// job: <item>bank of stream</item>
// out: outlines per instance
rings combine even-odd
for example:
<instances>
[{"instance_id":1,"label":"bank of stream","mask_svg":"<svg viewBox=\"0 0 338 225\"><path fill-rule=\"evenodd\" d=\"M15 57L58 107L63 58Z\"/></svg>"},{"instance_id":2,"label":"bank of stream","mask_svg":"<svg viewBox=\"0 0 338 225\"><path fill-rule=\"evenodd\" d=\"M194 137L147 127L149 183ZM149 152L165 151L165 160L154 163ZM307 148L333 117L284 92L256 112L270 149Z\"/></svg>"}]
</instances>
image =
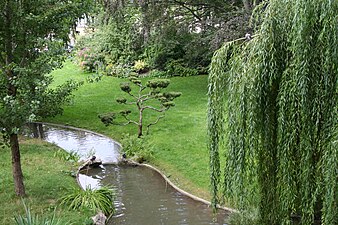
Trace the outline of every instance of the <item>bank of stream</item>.
<instances>
[{"instance_id":1,"label":"bank of stream","mask_svg":"<svg viewBox=\"0 0 338 225\"><path fill-rule=\"evenodd\" d=\"M116 213L110 219L107 224L132 225L147 225L151 224L176 225L180 224L205 225L225 225L229 212L225 210L219 210L218 214L213 214L211 209L207 204L193 199L183 194L175 189L156 171L147 167L141 166L117 165L121 148L120 144L109 138L91 131L48 124L42 124L41 129L40 136L47 141L55 144L67 151L76 151L82 159L88 158L89 154L94 154L103 161L103 165L98 168L91 169L78 175L79 184L84 188L88 186L92 188L97 188L101 186L108 186L114 189L116 196L115 201Z\"/></svg>"}]
</instances>

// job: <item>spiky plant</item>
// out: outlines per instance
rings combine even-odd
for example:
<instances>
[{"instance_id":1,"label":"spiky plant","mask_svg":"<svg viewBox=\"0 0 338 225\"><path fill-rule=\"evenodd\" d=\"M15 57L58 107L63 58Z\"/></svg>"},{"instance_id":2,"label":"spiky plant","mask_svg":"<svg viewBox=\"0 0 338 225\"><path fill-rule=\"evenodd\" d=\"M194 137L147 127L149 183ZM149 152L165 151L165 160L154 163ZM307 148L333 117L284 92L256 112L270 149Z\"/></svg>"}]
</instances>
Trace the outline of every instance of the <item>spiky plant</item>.
<instances>
[{"instance_id":1,"label":"spiky plant","mask_svg":"<svg viewBox=\"0 0 338 225\"><path fill-rule=\"evenodd\" d=\"M25 214L23 215L18 215L14 217L15 224L18 225L66 225L70 223L62 221L60 219L56 217L55 212L51 218L41 217L31 212L30 208L26 205L24 201L22 201L24 206L25 212Z\"/></svg>"},{"instance_id":2,"label":"spiky plant","mask_svg":"<svg viewBox=\"0 0 338 225\"><path fill-rule=\"evenodd\" d=\"M95 211L95 212L102 211L106 215L111 215L114 211L114 205L113 203L114 199L114 195L112 190L106 187L102 187L98 189L93 189L87 186L85 190L79 189L74 189L70 191L70 193L66 195L61 198L61 205L65 205L69 207L69 209L79 209L83 208Z\"/></svg>"},{"instance_id":3,"label":"spiky plant","mask_svg":"<svg viewBox=\"0 0 338 225\"><path fill-rule=\"evenodd\" d=\"M308 225L317 221L323 224L332 225L337 224L337 206L338 130L337 89L338 67L338 1L324 0L271 0L268 4L260 8L265 10L261 16L262 22L253 39L249 41L242 39L228 43L215 53L210 69L209 86L208 126L212 192L215 206L224 195L228 202L240 209L245 209L248 204L259 207L259 224L268 225L293 223L293 216L299 218L301 224ZM225 160L224 183L221 185L220 156L220 149L225 149Z\"/></svg>"}]
</instances>

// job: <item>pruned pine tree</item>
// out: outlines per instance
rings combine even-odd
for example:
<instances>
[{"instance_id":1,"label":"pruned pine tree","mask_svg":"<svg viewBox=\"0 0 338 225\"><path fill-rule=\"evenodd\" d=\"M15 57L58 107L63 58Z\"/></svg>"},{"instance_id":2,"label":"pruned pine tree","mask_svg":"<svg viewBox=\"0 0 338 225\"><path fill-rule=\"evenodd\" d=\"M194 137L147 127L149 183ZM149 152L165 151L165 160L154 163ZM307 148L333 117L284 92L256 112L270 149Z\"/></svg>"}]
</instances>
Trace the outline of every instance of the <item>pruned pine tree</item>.
<instances>
[{"instance_id":1,"label":"pruned pine tree","mask_svg":"<svg viewBox=\"0 0 338 225\"><path fill-rule=\"evenodd\" d=\"M138 77L132 76L129 78L130 82L124 82L119 85L122 91L128 94L129 98L122 97L115 100L120 104L131 105L136 107L138 116L132 118L132 111L129 109L122 110L118 113L112 112L99 115L100 120L107 126L111 124L116 125L122 125L135 124L138 128L138 137L143 136L144 122L144 113L146 110L156 112L157 116L154 116L154 119L150 123L149 119L146 124L147 133L149 132L149 128L154 125L158 123L160 119L164 118L166 111L175 106L175 104L173 100L181 96L182 92L164 92L164 89L168 87L170 83L170 79L154 79L148 80L144 85ZM125 122L120 122L117 117L119 116L122 117ZM133 84L133 89L131 84Z\"/></svg>"},{"instance_id":2,"label":"pruned pine tree","mask_svg":"<svg viewBox=\"0 0 338 225\"><path fill-rule=\"evenodd\" d=\"M260 17L263 21L252 40L242 39L227 43L215 53L211 65L209 81L208 125L212 192L214 205L220 202L221 197L225 197L226 201L242 211L253 205L259 209L259 224L267 225L282 224L291 224L297 219L304 225L319 223L329 225L338 224L337 207L338 152L337 89L338 67L338 1L318 0L271 0ZM223 176L220 167L220 156L225 149L225 170Z\"/></svg>"}]
</instances>

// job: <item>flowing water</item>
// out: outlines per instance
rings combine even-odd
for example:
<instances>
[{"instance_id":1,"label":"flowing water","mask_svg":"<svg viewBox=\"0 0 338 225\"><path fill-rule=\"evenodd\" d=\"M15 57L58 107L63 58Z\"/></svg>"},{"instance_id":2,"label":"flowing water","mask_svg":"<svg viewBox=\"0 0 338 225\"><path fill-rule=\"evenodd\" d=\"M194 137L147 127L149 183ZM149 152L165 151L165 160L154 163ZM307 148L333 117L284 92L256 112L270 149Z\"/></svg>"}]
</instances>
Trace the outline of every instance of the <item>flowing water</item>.
<instances>
[{"instance_id":1,"label":"flowing water","mask_svg":"<svg viewBox=\"0 0 338 225\"><path fill-rule=\"evenodd\" d=\"M102 186L110 186L115 190L116 198L114 203L116 208L116 213L108 222L109 225L189 225L217 225L226 224L226 219L229 213L220 209L217 215L213 215L211 208L205 204L194 200L182 194L167 184L158 172L143 166L125 166L117 165L119 155L120 145L116 142L109 138L92 132L49 125L43 125L43 137L46 141L54 143L67 151L77 151L82 159L86 159L90 153L95 152L95 156L101 159L105 165L98 168L88 170L83 174L79 174L79 180L82 187L91 186L91 188L96 188Z\"/></svg>"}]
</instances>

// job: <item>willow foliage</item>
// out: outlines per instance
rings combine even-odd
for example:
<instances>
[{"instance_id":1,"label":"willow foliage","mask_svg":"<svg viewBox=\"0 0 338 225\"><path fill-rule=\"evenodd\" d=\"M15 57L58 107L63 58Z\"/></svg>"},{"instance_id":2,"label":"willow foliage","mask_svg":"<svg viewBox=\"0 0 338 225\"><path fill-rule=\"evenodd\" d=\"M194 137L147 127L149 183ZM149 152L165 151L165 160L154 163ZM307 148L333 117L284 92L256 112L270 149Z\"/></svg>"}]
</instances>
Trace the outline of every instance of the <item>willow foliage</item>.
<instances>
[{"instance_id":1,"label":"willow foliage","mask_svg":"<svg viewBox=\"0 0 338 225\"><path fill-rule=\"evenodd\" d=\"M208 126L212 191L214 205L220 202L222 196L225 200L240 209L245 209L249 206L259 207L260 224L291 224L297 217L301 224L313 224L315 220L328 225L338 224L337 217L338 141L337 83L338 71L338 1L330 0L271 0L261 17L262 23L251 41L236 41L227 43L215 53L210 67L209 84ZM222 148L225 149L225 167L224 176L221 175L220 158Z\"/></svg>"}]
</instances>

